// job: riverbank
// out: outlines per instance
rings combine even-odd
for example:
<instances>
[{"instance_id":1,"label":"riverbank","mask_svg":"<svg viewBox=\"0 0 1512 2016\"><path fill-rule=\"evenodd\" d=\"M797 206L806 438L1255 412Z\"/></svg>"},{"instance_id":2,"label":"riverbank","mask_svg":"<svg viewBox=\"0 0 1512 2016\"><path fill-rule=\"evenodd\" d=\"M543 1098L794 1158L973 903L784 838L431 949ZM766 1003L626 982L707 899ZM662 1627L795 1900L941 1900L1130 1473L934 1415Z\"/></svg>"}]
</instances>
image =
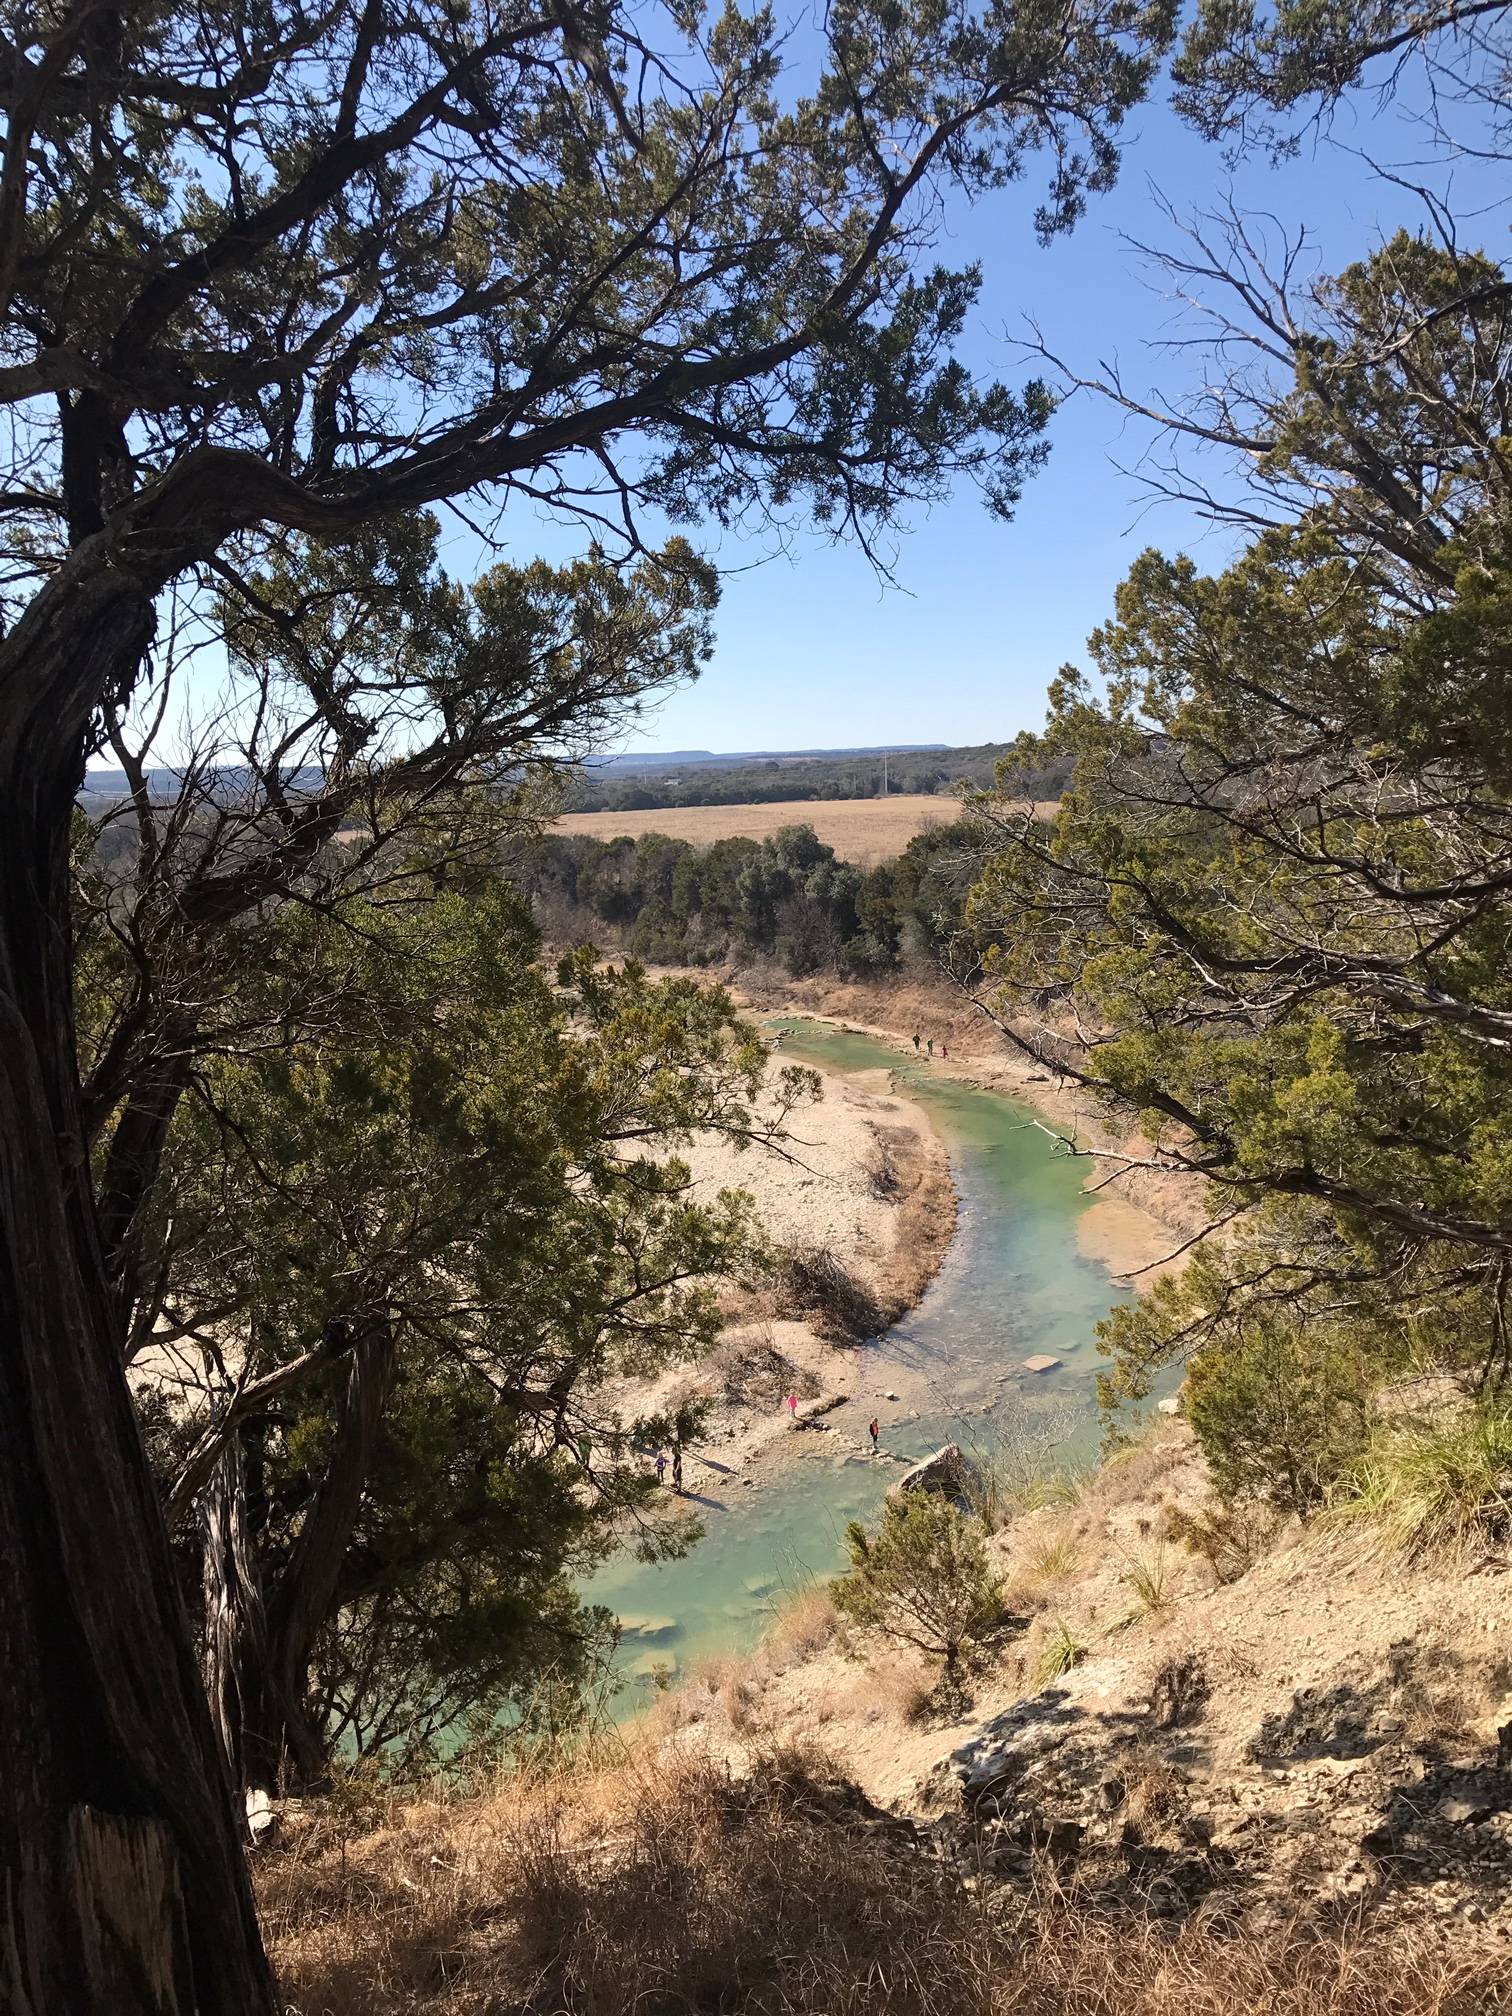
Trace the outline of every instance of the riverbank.
<instances>
[{"instance_id":1,"label":"riverbank","mask_svg":"<svg viewBox=\"0 0 1512 2016\"><path fill-rule=\"evenodd\" d=\"M695 1365L670 1368L652 1387L637 1386L634 1403L645 1412L697 1405L707 1409L703 1429L684 1459L687 1488L755 1484L799 1447L793 1434L842 1399L881 1402L886 1382L872 1364L868 1336L838 1336L816 1311L803 1309L784 1264L822 1254L856 1290L856 1307L873 1311L877 1335L915 1308L934 1279L956 1230L957 1202L946 1146L918 1106L892 1089L885 1070L846 1076L814 1066L822 1096L791 1114L787 1139L775 1147L738 1147L723 1137L700 1136L682 1153L694 1176L693 1197L708 1200L725 1188L748 1191L777 1265L772 1277L726 1293L724 1331L713 1353ZM785 1061L778 1049L771 1058L769 1086ZM786 1402L790 1393L798 1399L797 1421Z\"/></svg>"},{"instance_id":2,"label":"riverbank","mask_svg":"<svg viewBox=\"0 0 1512 2016\"><path fill-rule=\"evenodd\" d=\"M1025 1504L987 1539L1011 1622L969 1669L962 1694L940 1698L937 1666L879 1633L844 1628L822 1582L796 1597L752 1657L715 1662L654 1704L630 1740L647 1764L700 1765L740 1776L792 1747L822 1742L825 1758L872 1808L921 1833L984 1894L1077 1897L1105 1917L1178 1929L1222 1923L1229 1935L1263 1939L1292 1927L1310 1944L1367 1922L1377 1942L1406 1934L1459 1964L1512 1947L1512 1594L1504 1561L1476 1551L1407 1557L1367 1528L1313 1526L1220 1506L1189 1428L1161 1418L1140 1442L1046 1504ZM1483 2012L1502 2003L1469 1999L1449 2006Z\"/></svg>"},{"instance_id":3,"label":"riverbank","mask_svg":"<svg viewBox=\"0 0 1512 2016\"><path fill-rule=\"evenodd\" d=\"M1140 1291L1185 1259L1174 1250L1203 1229L1212 1217L1204 1181L1181 1173L1132 1167L1149 1153L1149 1144L1135 1127L1120 1127L1099 1104L1069 1080L1049 1077L1015 1052L972 1005L944 987L917 979L859 983L821 975L798 980L773 967L746 965L718 976L740 1006L753 1014L791 1014L879 1038L910 1054L914 1035L920 1035L926 1068L934 1075L1020 1099L1041 1114L1049 1130L1096 1153L1087 1163L1086 1187L1098 1195L1077 1226L1081 1250Z\"/></svg>"}]
</instances>

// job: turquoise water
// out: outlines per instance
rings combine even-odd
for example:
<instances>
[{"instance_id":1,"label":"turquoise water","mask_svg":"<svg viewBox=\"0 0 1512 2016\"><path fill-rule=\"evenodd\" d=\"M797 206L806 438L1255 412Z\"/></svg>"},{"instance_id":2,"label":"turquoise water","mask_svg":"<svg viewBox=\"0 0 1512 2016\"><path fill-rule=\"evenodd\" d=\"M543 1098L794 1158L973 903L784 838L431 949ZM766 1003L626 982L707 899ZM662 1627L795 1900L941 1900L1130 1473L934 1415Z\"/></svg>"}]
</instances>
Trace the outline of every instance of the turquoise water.
<instances>
[{"instance_id":1,"label":"turquoise water","mask_svg":"<svg viewBox=\"0 0 1512 2016\"><path fill-rule=\"evenodd\" d=\"M674 1671L711 1655L746 1650L760 1637L779 1598L843 1564L846 1521L873 1516L899 1468L861 1454L871 1413L881 1421L883 1447L912 1460L951 1440L976 1450L1032 1447L1051 1465L1091 1455L1097 1443L1094 1325L1126 1293L1100 1264L1078 1252L1076 1220L1090 1202L1081 1189L1089 1165L1058 1150L1025 1104L935 1075L929 1065L876 1039L784 1017L765 1025L783 1036L781 1057L843 1073L891 1068L898 1089L926 1111L948 1147L959 1198L958 1231L939 1274L914 1312L864 1353L856 1400L828 1417L833 1433L802 1436L804 1455L753 1487L705 1461L688 1465L688 1482L706 1526L703 1541L682 1561L647 1566L625 1557L605 1565L584 1593L618 1612L627 1629L620 1657L628 1683L620 1700L633 1710L656 1668ZM1022 1371L1022 1358L1049 1351L1064 1363L1040 1376ZM892 1385L904 1396L897 1405L879 1397Z\"/></svg>"}]
</instances>

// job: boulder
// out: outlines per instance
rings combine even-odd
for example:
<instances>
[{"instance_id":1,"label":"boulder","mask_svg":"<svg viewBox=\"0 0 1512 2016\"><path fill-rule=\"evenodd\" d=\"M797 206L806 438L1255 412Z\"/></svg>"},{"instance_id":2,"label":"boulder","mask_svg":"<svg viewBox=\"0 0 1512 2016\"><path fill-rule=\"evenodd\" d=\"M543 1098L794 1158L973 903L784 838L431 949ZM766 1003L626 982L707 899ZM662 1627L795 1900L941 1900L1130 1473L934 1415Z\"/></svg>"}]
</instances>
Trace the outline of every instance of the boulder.
<instances>
[{"instance_id":1,"label":"boulder","mask_svg":"<svg viewBox=\"0 0 1512 2016\"><path fill-rule=\"evenodd\" d=\"M888 1489L887 1497L894 1500L911 1491L933 1491L959 1501L964 1500L976 1478L975 1468L955 1444L947 1444L909 1468L899 1480Z\"/></svg>"}]
</instances>

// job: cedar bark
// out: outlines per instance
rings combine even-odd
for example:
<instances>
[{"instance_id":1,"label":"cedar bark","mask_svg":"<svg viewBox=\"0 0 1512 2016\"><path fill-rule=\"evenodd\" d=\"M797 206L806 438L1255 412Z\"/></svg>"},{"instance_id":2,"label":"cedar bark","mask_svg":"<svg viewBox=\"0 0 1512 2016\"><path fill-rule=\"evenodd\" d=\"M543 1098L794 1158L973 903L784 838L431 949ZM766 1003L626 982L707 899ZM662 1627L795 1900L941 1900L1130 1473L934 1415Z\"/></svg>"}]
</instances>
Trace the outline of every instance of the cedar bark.
<instances>
[{"instance_id":1,"label":"cedar bark","mask_svg":"<svg viewBox=\"0 0 1512 2016\"><path fill-rule=\"evenodd\" d=\"M352 1341L334 1442L319 1489L273 1592L267 1595L258 1576L240 1435L228 1437L202 1502L206 1685L217 1730L234 1782L279 1796L323 1781L330 1761L308 1711L309 1665L318 1634L337 1610L341 1575L374 1458L395 1366L395 1340L387 1322L374 1322Z\"/></svg>"},{"instance_id":2,"label":"cedar bark","mask_svg":"<svg viewBox=\"0 0 1512 2016\"><path fill-rule=\"evenodd\" d=\"M91 707L130 680L153 632L152 590L98 534L79 545L0 647L0 1871L0 2004L13 2016L105 2011L124 2016L272 2016L274 1993L261 1948L229 1785L222 1768L171 1563L167 1536L123 1376L119 1327L105 1280L81 1117L73 1033L68 897L68 833Z\"/></svg>"}]
</instances>

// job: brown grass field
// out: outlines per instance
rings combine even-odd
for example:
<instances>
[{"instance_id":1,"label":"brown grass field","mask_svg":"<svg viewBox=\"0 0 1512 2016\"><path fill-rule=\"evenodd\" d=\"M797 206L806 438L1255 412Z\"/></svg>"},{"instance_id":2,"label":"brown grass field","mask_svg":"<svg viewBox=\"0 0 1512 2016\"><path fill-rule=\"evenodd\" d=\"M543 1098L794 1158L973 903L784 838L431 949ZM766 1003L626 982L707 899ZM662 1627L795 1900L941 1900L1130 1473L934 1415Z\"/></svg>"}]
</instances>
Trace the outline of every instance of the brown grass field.
<instances>
[{"instance_id":1,"label":"brown grass field","mask_svg":"<svg viewBox=\"0 0 1512 2016\"><path fill-rule=\"evenodd\" d=\"M773 803L567 814L555 823L555 830L606 839L657 833L703 845L727 837L768 838L787 825L808 824L840 857L866 867L897 856L918 832L954 821L960 810L960 802L948 796L922 794L873 799L826 801L779 801Z\"/></svg>"}]
</instances>

